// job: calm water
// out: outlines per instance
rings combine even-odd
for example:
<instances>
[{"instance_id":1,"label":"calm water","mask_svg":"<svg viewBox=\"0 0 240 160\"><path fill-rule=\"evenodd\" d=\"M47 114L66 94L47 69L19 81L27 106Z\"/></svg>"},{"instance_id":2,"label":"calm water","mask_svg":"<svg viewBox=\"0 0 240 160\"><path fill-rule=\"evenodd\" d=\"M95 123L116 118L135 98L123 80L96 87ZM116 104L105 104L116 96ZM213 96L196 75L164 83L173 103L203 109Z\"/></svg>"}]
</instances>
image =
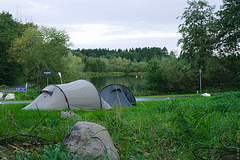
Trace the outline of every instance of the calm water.
<instances>
[{"instance_id":1,"label":"calm water","mask_svg":"<svg viewBox=\"0 0 240 160\"><path fill-rule=\"evenodd\" d=\"M144 77L138 76L139 77L133 76L109 76L105 77L92 77L90 80L96 87L99 91L106 86L110 84L119 84L123 85L127 87L132 91L135 96L144 95L146 95L146 91L144 86L145 84L145 82Z\"/></svg>"}]
</instances>

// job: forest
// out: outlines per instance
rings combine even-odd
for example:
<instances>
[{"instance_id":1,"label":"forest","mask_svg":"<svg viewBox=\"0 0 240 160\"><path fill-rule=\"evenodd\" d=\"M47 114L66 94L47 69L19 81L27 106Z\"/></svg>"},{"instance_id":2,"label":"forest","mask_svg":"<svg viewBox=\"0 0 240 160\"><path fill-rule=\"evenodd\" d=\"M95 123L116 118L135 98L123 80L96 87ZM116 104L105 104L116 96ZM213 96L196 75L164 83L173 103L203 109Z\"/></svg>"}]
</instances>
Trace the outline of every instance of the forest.
<instances>
[{"instance_id":1,"label":"forest","mask_svg":"<svg viewBox=\"0 0 240 160\"><path fill-rule=\"evenodd\" d=\"M164 57L168 57L169 55L167 48L164 47L163 49L156 47L151 48L147 47L143 48L134 48L122 50L120 49L116 50L102 49L82 49L72 50L73 55L81 58L84 64L84 68L83 71L88 72L122 72L126 73L137 72L145 72L146 70L147 62L153 58L154 57L161 59Z\"/></svg>"},{"instance_id":2,"label":"forest","mask_svg":"<svg viewBox=\"0 0 240 160\"><path fill-rule=\"evenodd\" d=\"M57 72L61 72L67 82L81 78L86 78L89 73L105 73L120 72L124 74L133 74L137 72L144 74L147 81L146 86L152 94L171 93L192 93L199 89L199 82L200 70L202 81L206 90L213 91L236 90L240 88L240 58L239 54L240 20L240 2L237 0L224 0L220 10L216 11L214 6L210 6L207 1L188 1L188 6L179 18L182 22L178 28L178 32L183 36L179 39L178 44L181 48L181 53L178 55L172 51L168 51L167 47L149 47L139 48L117 49L100 48L96 49L71 49L72 44L66 31L37 25L31 22L24 24L13 17L11 13L3 11L0 15L0 85L12 85L24 82L32 83L43 87L45 79L43 72L50 71L53 73L50 78L52 83L58 83L59 80Z\"/></svg>"}]
</instances>

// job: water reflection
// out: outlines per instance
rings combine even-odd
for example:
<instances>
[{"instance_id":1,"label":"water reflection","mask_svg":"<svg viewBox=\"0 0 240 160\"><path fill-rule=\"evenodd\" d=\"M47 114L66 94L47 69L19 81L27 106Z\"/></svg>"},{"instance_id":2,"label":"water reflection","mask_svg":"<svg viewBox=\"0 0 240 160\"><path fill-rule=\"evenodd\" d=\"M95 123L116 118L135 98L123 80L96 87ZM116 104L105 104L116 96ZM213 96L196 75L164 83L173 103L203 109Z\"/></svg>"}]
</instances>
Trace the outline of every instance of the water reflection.
<instances>
[{"instance_id":1,"label":"water reflection","mask_svg":"<svg viewBox=\"0 0 240 160\"><path fill-rule=\"evenodd\" d=\"M136 96L142 95L146 95L146 90L144 86L145 85L145 81L144 77L138 76L139 77L133 76L107 76L105 77L94 77L90 78L90 81L95 85L98 90L100 90L104 87L110 84L121 84L128 87L133 93Z\"/></svg>"}]
</instances>

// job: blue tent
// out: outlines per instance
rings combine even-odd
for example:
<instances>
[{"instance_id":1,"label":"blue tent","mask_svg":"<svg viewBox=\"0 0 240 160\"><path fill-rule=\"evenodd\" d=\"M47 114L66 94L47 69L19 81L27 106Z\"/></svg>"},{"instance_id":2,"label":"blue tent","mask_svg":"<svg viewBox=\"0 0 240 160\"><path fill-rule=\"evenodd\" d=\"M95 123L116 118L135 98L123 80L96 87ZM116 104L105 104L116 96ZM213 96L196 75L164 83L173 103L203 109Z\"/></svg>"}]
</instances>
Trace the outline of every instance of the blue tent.
<instances>
[{"instance_id":1,"label":"blue tent","mask_svg":"<svg viewBox=\"0 0 240 160\"><path fill-rule=\"evenodd\" d=\"M113 106L118 105L125 107L132 107L132 105L136 105L136 100L133 94L126 86L119 84L112 84L103 88L100 92L100 96L108 103Z\"/></svg>"}]
</instances>

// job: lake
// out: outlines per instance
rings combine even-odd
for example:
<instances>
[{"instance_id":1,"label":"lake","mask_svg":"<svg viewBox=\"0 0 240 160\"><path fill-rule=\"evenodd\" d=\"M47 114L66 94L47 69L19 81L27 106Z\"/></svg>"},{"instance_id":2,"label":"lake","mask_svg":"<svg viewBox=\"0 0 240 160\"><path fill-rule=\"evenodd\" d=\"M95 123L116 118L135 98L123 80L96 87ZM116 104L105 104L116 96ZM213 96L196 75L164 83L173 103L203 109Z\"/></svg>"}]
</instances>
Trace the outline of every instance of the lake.
<instances>
[{"instance_id":1,"label":"lake","mask_svg":"<svg viewBox=\"0 0 240 160\"><path fill-rule=\"evenodd\" d=\"M133 76L127 75L129 76L114 76L98 77L94 77L90 78L90 80L96 87L99 91L106 86L112 84L119 84L123 85L127 87L132 91L135 96L146 95L146 91L147 92L144 86L145 85L145 81L144 77L138 76L139 77Z\"/></svg>"}]
</instances>

